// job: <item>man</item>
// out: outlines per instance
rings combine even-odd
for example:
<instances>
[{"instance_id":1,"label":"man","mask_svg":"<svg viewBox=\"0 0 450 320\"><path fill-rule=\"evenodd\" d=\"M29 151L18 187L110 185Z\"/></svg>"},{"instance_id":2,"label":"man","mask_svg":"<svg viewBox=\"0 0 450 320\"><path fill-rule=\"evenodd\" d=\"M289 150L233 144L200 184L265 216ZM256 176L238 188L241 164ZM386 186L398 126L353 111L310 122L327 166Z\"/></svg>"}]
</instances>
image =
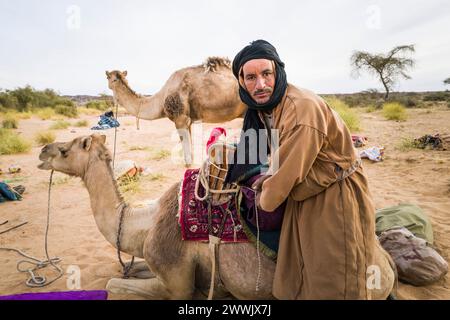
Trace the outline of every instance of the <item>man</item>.
<instances>
[{"instance_id":1,"label":"man","mask_svg":"<svg viewBox=\"0 0 450 320\"><path fill-rule=\"evenodd\" d=\"M254 187L261 190L258 195L259 207L266 211L272 211L286 201L286 207L281 232L277 263L273 286L273 295L279 299L371 299L371 292L366 286L366 271L373 261L376 240L375 236L374 207L368 188L368 184L348 130L341 119L320 97L309 91L287 83L284 65L273 46L265 40L256 40L240 51L233 61L233 72L240 84L240 97L248 107L243 129L277 129L279 134L279 146L277 150L270 150L278 159L278 169L270 162L269 173L255 183ZM238 164L229 167L228 180L235 181L243 174Z\"/></svg>"}]
</instances>

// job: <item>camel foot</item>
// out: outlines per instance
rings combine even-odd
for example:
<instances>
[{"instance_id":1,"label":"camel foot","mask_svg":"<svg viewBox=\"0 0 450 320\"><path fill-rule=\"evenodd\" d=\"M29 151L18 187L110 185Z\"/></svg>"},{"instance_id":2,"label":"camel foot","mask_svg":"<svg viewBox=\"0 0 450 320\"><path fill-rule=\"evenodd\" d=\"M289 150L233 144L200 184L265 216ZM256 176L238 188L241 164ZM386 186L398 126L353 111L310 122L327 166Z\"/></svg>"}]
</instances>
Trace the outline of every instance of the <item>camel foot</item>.
<instances>
[{"instance_id":1,"label":"camel foot","mask_svg":"<svg viewBox=\"0 0 450 320\"><path fill-rule=\"evenodd\" d=\"M160 280L156 278L146 279L128 279L114 278L108 281L106 288L110 293L121 294L134 294L142 296L151 299L168 299L167 291L160 281Z\"/></svg>"}]
</instances>

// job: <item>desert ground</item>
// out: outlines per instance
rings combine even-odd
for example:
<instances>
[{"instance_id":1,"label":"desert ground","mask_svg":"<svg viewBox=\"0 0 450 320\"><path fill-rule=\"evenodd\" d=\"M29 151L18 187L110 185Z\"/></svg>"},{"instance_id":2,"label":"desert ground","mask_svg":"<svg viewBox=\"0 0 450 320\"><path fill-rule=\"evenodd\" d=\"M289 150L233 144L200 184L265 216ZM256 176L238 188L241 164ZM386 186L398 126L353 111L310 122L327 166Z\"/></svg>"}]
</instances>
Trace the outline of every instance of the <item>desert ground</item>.
<instances>
[{"instance_id":1,"label":"desert ground","mask_svg":"<svg viewBox=\"0 0 450 320\"><path fill-rule=\"evenodd\" d=\"M450 151L421 150L402 147L402 138L412 139L427 134L450 132L450 109L445 106L423 109L408 109L408 120L401 122L385 120L379 111L369 113L359 110L362 130L358 133L365 135L369 141L368 146L385 146L384 162L375 162L365 159L363 165L368 176L372 194L377 208L383 208L403 202L418 204L429 216L433 224L436 250L448 261L450 257ZM80 286L75 289L90 290L103 290L109 278L120 277L121 268L115 250L103 237L97 228L91 210L88 194L79 178L70 178L55 172L52 190L49 241L48 247L50 256L59 256L62 260L60 265L67 274L48 287L32 289L25 285L27 274L16 271L16 263L23 258L13 252L0 251L0 295L30 292L65 291L73 288L68 272L75 266L81 270ZM22 201L0 203L0 223L8 219L8 224L0 227L0 231L23 222L29 222L24 226L0 235L0 247L10 247L19 249L30 255L44 260L44 238L47 215L47 195L49 171L37 170L39 152L42 147L35 145L30 152L24 154L0 156L0 166L3 170L0 180L7 180L12 185L24 185L26 190ZM117 132L117 144L116 161L131 159L139 166L150 169L150 174L140 178L139 183L129 188L124 196L131 202L159 197L166 188L182 178L185 168L182 164L172 161L170 154L178 142L173 123L167 119L149 121L141 120L141 130L136 130L134 118L124 115L119 118L121 125ZM399 299L450 299L450 274L434 285L418 287L400 283L398 293ZM80 119L86 119L90 125L84 128L72 127L62 130L56 130L57 141L67 141L79 136L94 133L90 129L99 119L95 116L83 115ZM33 118L20 121L17 131L27 138L32 139L35 133L50 126L53 121ZM228 129L240 129L242 118L221 125ZM107 144L112 151L114 139L114 130L101 131L107 135ZM109 294L109 299L143 299L139 296ZM14 164L21 167L21 173L9 174L7 169ZM40 272L51 279L56 274L50 267ZM204 123L205 136L217 125Z\"/></svg>"}]
</instances>

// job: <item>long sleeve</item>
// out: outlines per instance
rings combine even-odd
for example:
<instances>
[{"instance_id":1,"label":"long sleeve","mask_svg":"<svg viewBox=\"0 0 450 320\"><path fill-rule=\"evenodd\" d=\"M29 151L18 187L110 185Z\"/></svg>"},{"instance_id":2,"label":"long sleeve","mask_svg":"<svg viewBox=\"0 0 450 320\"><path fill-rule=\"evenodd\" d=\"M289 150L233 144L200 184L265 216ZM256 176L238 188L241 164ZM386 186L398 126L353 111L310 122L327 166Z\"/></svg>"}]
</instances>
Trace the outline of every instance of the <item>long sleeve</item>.
<instances>
[{"instance_id":1,"label":"long sleeve","mask_svg":"<svg viewBox=\"0 0 450 320\"><path fill-rule=\"evenodd\" d=\"M266 211L273 211L286 200L294 186L300 183L305 179L322 147L324 139L324 134L314 128L300 124L280 137L280 143L279 147L273 157L278 157L278 168L274 168L275 163L271 163L270 171L272 176L263 183L260 204L261 208Z\"/></svg>"}]
</instances>

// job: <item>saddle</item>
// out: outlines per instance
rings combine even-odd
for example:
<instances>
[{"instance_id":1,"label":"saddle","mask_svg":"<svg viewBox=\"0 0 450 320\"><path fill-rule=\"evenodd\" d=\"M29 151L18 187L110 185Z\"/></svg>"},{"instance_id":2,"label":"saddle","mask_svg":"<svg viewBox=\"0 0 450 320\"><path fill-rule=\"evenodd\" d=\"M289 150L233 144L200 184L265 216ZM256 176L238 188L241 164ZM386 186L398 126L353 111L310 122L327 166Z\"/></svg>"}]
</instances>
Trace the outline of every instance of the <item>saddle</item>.
<instances>
[{"instance_id":1,"label":"saddle","mask_svg":"<svg viewBox=\"0 0 450 320\"><path fill-rule=\"evenodd\" d=\"M186 171L181 188L181 195L179 221L183 240L209 241L212 269L210 291L207 299L212 299L216 275L216 263L218 247L222 242L249 242L247 236L243 229L240 212L241 208L241 203L245 205L247 210L255 211L257 218L261 216L254 204L255 195L250 185L240 186L234 183L224 183L228 170L227 159L230 159L230 154L235 152L236 146L217 141L218 137L217 132L225 133L225 129L215 128L207 145L208 158L199 169L191 169ZM265 227L264 219L255 220ZM259 244L259 237L256 242Z\"/></svg>"}]
</instances>

